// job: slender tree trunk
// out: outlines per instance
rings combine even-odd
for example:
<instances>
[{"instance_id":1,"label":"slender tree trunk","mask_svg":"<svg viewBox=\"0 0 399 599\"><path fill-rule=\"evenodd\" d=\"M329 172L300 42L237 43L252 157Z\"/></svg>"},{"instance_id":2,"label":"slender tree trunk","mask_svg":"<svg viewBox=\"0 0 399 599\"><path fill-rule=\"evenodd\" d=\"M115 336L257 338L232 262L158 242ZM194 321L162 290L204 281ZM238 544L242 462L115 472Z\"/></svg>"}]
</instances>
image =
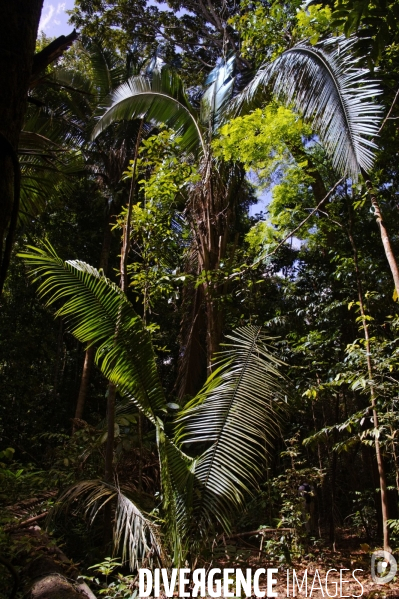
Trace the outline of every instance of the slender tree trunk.
<instances>
[{"instance_id":1,"label":"slender tree trunk","mask_svg":"<svg viewBox=\"0 0 399 599\"><path fill-rule=\"evenodd\" d=\"M365 180L366 186L368 190L371 203L380 232L381 238L387 260L392 274L397 296L399 299L399 270L396 258L394 253L389 235L375 191L371 182L367 175L363 170L362 174Z\"/></svg>"},{"instance_id":2,"label":"slender tree trunk","mask_svg":"<svg viewBox=\"0 0 399 599\"><path fill-rule=\"evenodd\" d=\"M92 370L93 370L95 354L95 349L93 345L86 350L76 407L72 431L73 434L76 429L76 424L75 420L80 420L83 416L84 408L88 395ZM103 239L99 265L99 268L107 275L112 236L111 225L112 218L114 214L113 210L109 210L105 218Z\"/></svg>"},{"instance_id":3,"label":"slender tree trunk","mask_svg":"<svg viewBox=\"0 0 399 599\"><path fill-rule=\"evenodd\" d=\"M133 202L134 190L136 183L136 175L139 147L141 142L144 119L142 119L140 125L137 137L135 149L134 160L132 170L132 177L128 202L128 206L126 222L124 229L123 241L121 255L121 264L120 268L121 274L121 281L120 285L123 292L126 293L127 289L127 270L128 256L130 249L130 245L131 223Z\"/></svg>"},{"instance_id":4,"label":"slender tree trunk","mask_svg":"<svg viewBox=\"0 0 399 599\"><path fill-rule=\"evenodd\" d=\"M359 266L357 249L353 235L353 212L349 205L349 229L348 233L353 253L354 262L358 293L359 305L366 346L366 359L368 372L368 376L370 381L370 396L372 411L374 428L375 434L378 429L378 416L376 406L376 400L373 379L373 371L371 357L371 346L366 314L364 307L364 296L360 270ZM389 532L387 522L389 517L388 512L388 495L385 471L381 450L379 439L375 435L375 450L380 484L381 506L383 533L383 542L385 551L390 551L389 544Z\"/></svg>"},{"instance_id":5,"label":"slender tree trunk","mask_svg":"<svg viewBox=\"0 0 399 599\"><path fill-rule=\"evenodd\" d=\"M115 214L115 210L112 206L107 212L104 221L104 229L102 247L100 256L99 267L103 272L106 277L108 274L108 268L110 252L111 248L112 236L112 220ZM108 198L106 201L108 202Z\"/></svg>"},{"instance_id":6,"label":"slender tree trunk","mask_svg":"<svg viewBox=\"0 0 399 599\"><path fill-rule=\"evenodd\" d=\"M107 439L105 459L105 469L104 476L105 482L112 484L113 482L113 463L114 441L115 417L116 386L112 383L110 381L108 385L107 408ZM109 438L112 442L107 442Z\"/></svg>"},{"instance_id":7,"label":"slender tree trunk","mask_svg":"<svg viewBox=\"0 0 399 599\"><path fill-rule=\"evenodd\" d=\"M330 521L330 540L333 545L333 550L336 551L336 531L335 520L336 486L337 460L338 455L336 451L332 451L331 470L331 498ZM339 416L339 397L338 394L336 398L335 413L335 422L338 422ZM337 431L338 430L334 429L333 440L333 445L335 445L337 441Z\"/></svg>"},{"instance_id":8,"label":"slender tree trunk","mask_svg":"<svg viewBox=\"0 0 399 599\"><path fill-rule=\"evenodd\" d=\"M321 486L321 506L319 501L318 504L318 531L320 539L322 535L321 532L321 516L322 510L324 511L325 502L324 483ZM317 442L318 456L320 473L323 471L323 465L321 452L321 448L319 440ZM312 399L312 415L315 432L318 430L316 417L314 407L314 402Z\"/></svg>"},{"instance_id":9,"label":"slender tree trunk","mask_svg":"<svg viewBox=\"0 0 399 599\"><path fill-rule=\"evenodd\" d=\"M16 156L19 138L26 109L28 88L32 69L38 26L42 8L43 0L8 0L1 3L0 36L0 265L0 294L3 286L7 270L18 211L18 195L15 180L18 176L18 164Z\"/></svg>"},{"instance_id":10,"label":"slender tree trunk","mask_svg":"<svg viewBox=\"0 0 399 599\"><path fill-rule=\"evenodd\" d=\"M120 265L121 278L120 287L125 294L127 290L127 261L130 248L130 242L131 220L134 191L136 180L136 171L139 147L141 140L143 121L142 119L135 147L134 163L132 171L132 178L129 195L126 222L124 226ZM107 437L105 461L105 481L112 484L114 475L113 464L115 433L115 412L116 390L115 384L110 381L108 385L107 414ZM110 538L112 512L110 502L107 502L105 512L105 539ZM115 333L116 338L118 335L118 324Z\"/></svg>"},{"instance_id":11,"label":"slender tree trunk","mask_svg":"<svg viewBox=\"0 0 399 599\"><path fill-rule=\"evenodd\" d=\"M95 352L95 346L91 346L86 350L79 391L76 407L75 413L74 420L82 420L83 412L88 392L90 381L91 374L94 362ZM73 433L76 429L75 421L73 427Z\"/></svg>"},{"instance_id":12,"label":"slender tree trunk","mask_svg":"<svg viewBox=\"0 0 399 599\"><path fill-rule=\"evenodd\" d=\"M143 432L142 428L143 422L141 412L138 415L138 435L139 447L138 482L138 490L142 492L142 484L143 462Z\"/></svg>"},{"instance_id":13,"label":"slender tree trunk","mask_svg":"<svg viewBox=\"0 0 399 599\"><path fill-rule=\"evenodd\" d=\"M395 476L396 486L398 494L399 494L399 461L398 456L396 450L395 442L395 438L394 436L396 431L393 430L392 425L390 428L390 433L392 441L392 452L394 460L395 468Z\"/></svg>"},{"instance_id":14,"label":"slender tree trunk","mask_svg":"<svg viewBox=\"0 0 399 599\"><path fill-rule=\"evenodd\" d=\"M116 387L113 383L109 382L107 392L107 438L105 456L104 481L111 485L114 483L114 467L113 463L114 453L115 425L115 413ZM104 513L104 546L107 547L112 543L112 517L113 507L110 500L105 504Z\"/></svg>"}]
</instances>

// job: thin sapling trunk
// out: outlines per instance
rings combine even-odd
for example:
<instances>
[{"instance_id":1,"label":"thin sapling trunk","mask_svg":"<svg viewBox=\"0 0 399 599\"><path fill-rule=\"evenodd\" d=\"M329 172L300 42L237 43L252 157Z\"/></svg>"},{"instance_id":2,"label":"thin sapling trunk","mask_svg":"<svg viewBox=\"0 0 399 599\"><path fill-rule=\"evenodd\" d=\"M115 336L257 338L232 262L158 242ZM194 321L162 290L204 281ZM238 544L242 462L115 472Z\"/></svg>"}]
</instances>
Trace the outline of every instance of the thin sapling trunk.
<instances>
[{"instance_id":1,"label":"thin sapling trunk","mask_svg":"<svg viewBox=\"0 0 399 599\"><path fill-rule=\"evenodd\" d=\"M389 533L387 521L389 517L388 512L388 496L385 471L380 444L377 434L379 425L377 412L375 391L373 381L373 371L371 357L371 345L366 314L364 306L364 296L357 250L353 235L353 214L352 209L349 205L349 228L348 233L350 242L352 247L356 278L360 311L365 340L366 358L369 381L370 381L370 397L375 437L375 451L379 477L381 500L381 504L383 531L383 542L385 551L390 551L389 542Z\"/></svg>"}]
</instances>

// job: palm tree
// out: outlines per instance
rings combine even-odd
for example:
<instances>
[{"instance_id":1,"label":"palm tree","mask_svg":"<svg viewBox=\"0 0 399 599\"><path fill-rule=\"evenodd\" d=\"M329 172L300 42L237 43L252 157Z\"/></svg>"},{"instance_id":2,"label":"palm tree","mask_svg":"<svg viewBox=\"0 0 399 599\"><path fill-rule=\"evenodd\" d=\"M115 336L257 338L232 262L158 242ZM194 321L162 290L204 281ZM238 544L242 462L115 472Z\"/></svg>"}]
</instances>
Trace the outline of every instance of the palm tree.
<instances>
[{"instance_id":1,"label":"palm tree","mask_svg":"<svg viewBox=\"0 0 399 599\"><path fill-rule=\"evenodd\" d=\"M369 70L357 66L359 60L352 52L358 38L352 37L348 39L342 37L330 38L314 46L302 42L281 54L274 62L263 65L245 90L234 99L228 111L229 115L248 112L263 103L266 90L273 93L278 100L287 106L291 106L303 116L304 120L310 122L315 131L319 136L336 170L341 176L349 178L356 183L360 174L365 181L370 194L373 211L380 229L381 239L392 274L396 291L399 297L399 271L386 226L368 174L372 169L383 112L383 108L375 102L375 98L383 93L377 81L372 79Z\"/></svg>"},{"instance_id":2,"label":"palm tree","mask_svg":"<svg viewBox=\"0 0 399 599\"><path fill-rule=\"evenodd\" d=\"M111 94L108 108L100 118L93 132L94 139L112 124L120 121L140 118L157 125L164 123L181 137L182 152L193 155L199 162L200 182L192 186L188 195L186 214L191 225L193 245L188 261L192 274L202 275L201 286L191 290L191 297L184 303L190 305L187 312L189 322L182 322L181 357L179 372L179 397L184 396L187 392L196 393L203 374L198 367L198 350L194 359L194 348L202 345L200 338L203 304L205 305L206 323L206 362L209 373L212 368L212 357L218 350L222 338L223 314L219 306L222 286L217 279L217 272L226 254L237 203L246 184L244 170L237 164L229 164L216 161L212 155L211 144L213 132L216 130L223 107L232 94L233 87L234 57L216 67L208 78L208 87L201 101L200 111L196 110L189 101L180 78L166 67L152 73L151 77L142 76L132 77ZM197 368L192 369L193 361L197 361ZM193 376L194 370L199 370L197 378ZM190 370L191 376L191 387L187 374Z\"/></svg>"},{"instance_id":3,"label":"palm tree","mask_svg":"<svg viewBox=\"0 0 399 599\"><path fill-rule=\"evenodd\" d=\"M261 67L250 84L231 104L229 114L248 112L264 101L266 90L287 106L293 106L303 117L305 121L309 121L320 138L337 172L356 183L360 174L366 183L375 217L378 224L384 249L392 274L396 291L399 298L399 270L380 207L368 175L372 168L377 147L375 140L379 133L383 107L375 103L375 97L382 93L378 84L372 79L368 70L357 66L358 60L351 52L357 40L354 36L348 39L342 37L330 38L314 46L303 42L284 52L273 62ZM376 458L379 472L384 536L384 549L389 551L388 520L388 503L386 479L379 441L376 435L375 440ZM378 425L368 326L364 317L363 322L367 351L367 365L370 382L370 396L375 430ZM359 302L363 301L360 293Z\"/></svg>"},{"instance_id":4,"label":"palm tree","mask_svg":"<svg viewBox=\"0 0 399 599\"><path fill-rule=\"evenodd\" d=\"M155 428L161 475L163 513L166 521L166 534L176 567L188 559L193 566L200 548L206 540L208 531L217 526L229 532L235 514L257 487L268 452L272 447L284 411L283 392L283 379L278 369L279 363L268 350L265 338L259 328L249 326L239 329L232 335L214 370L202 389L180 413L175 421L175 434L172 438L165 429L165 418L170 413L157 369L156 360L149 333L122 291L94 268L80 261L61 261L51 246L47 245L42 249L30 248L30 253L21 254L27 265L32 279L39 283L38 292L48 306L57 305L56 315L64 318L71 333L81 342L96 346L96 362L103 373L117 388L120 395L136 406ZM120 541L124 534L124 547L130 550L131 564L145 557L150 545L162 562L162 553L156 528L142 510L109 482L90 481L79 484L65 494L69 502L85 494L87 507L98 511L100 505L117 497L116 540ZM121 532L127 522L130 532ZM191 456L182 450L189 445Z\"/></svg>"}]
</instances>

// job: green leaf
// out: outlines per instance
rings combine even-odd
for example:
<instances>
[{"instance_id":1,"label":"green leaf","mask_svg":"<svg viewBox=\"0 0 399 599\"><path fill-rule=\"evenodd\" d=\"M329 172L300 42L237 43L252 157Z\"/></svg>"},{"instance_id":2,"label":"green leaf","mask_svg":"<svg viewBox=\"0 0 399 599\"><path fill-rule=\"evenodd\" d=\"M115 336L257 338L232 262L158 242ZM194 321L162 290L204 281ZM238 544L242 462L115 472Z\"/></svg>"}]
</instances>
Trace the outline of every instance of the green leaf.
<instances>
[{"instance_id":1,"label":"green leaf","mask_svg":"<svg viewBox=\"0 0 399 599\"><path fill-rule=\"evenodd\" d=\"M174 73L165 67L160 71L154 71L151 79L143 76L132 77L113 92L109 101L110 106L99 120L93 131L93 138L95 138L111 124L124 119L144 119L157 125L164 124L175 131L177 135L181 137L180 144L185 151L198 153L200 147L204 151L204 143L200 127L198 123L198 116L190 105L185 93L181 79Z\"/></svg>"},{"instance_id":2,"label":"green leaf","mask_svg":"<svg viewBox=\"0 0 399 599\"><path fill-rule=\"evenodd\" d=\"M195 485L193 515L196 526L207 526L215 516L227 531L230 527L232 514L242 506L245 496L257 488L262 469L274 439L278 433L282 415L285 409L283 401L283 378L277 367L280 363L270 352L266 345L267 338L263 336L259 328L248 326L236 330L234 335L227 336L231 342L222 354L218 366L201 391L181 412L178 419L177 441L185 445L207 444L208 448L197 460L194 467Z\"/></svg>"},{"instance_id":3,"label":"green leaf","mask_svg":"<svg viewBox=\"0 0 399 599\"><path fill-rule=\"evenodd\" d=\"M80 341L89 345L97 345L95 359L103 374L116 385L120 393L130 399L154 422L157 414L167 413L166 401L155 362L155 356L150 337L140 318L119 288L87 263L76 261L62 262L50 244L44 244L44 249L30 247L31 253L20 253L29 269L29 274L32 279L39 283L38 292L41 297L46 299L46 306L61 305L56 312L56 316L64 317L71 333Z\"/></svg>"}]
</instances>

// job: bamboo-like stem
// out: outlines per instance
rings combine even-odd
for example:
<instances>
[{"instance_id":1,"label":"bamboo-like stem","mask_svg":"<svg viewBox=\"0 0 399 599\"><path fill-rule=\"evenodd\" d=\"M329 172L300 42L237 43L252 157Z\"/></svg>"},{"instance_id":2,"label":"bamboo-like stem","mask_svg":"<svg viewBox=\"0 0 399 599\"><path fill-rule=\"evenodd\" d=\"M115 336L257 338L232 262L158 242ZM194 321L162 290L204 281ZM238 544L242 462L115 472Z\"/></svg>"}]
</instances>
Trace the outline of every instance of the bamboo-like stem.
<instances>
[{"instance_id":1,"label":"bamboo-like stem","mask_svg":"<svg viewBox=\"0 0 399 599\"><path fill-rule=\"evenodd\" d=\"M127 287L127 268L128 256L130 248L131 221L134 191L134 187L136 182L136 175L138 155L139 148L141 141L144 119L142 119L140 124L135 147L134 160L132 170L132 176L128 202L128 207L125 225L124 228L120 267L121 275L120 287L123 292L126 293Z\"/></svg>"},{"instance_id":2,"label":"bamboo-like stem","mask_svg":"<svg viewBox=\"0 0 399 599\"><path fill-rule=\"evenodd\" d=\"M128 207L126 220L123 231L120 266L121 277L120 284L121 289L125 294L127 290L127 261L130 245L131 219L138 154L141 138L144 119L142 118L137 138L135 149L133 170L128 202ZM107 412L107 439L105 457L105 482L112 484L114 475L113 466L115 431L115 412L116 390L115 384L110 381L108 385ZM105 505L105 538L109 537L109 532L111 528L111 520L112 516L110 501ZM115 339L118 335L118 323L115 332Z\"/></svg>"},{"instance_id":3,"label":"bamboo-like stem","mask_svg":"<svg viewBox=\"0 0 399 599\"><path fill-rule=\"evenodd\" d=\"M371 358L371 345L369 332L364 303L364 295L360 269L358 259L358 254L357 249L353 235L353 214L352 207L349 205L349 224L348 235L352 248L356 278L360 311L365 340L367 369L370 383L370 396L372 411L374 429L376 458L379 476L381 499L381 505L383 529L383 542L385 551L390 551L389 542L389 532L387 522L389 517L388 512L388 498L385 471L381 450L380 443L377 435L379 426L376 405L376 399L373 378L373 370Z\"/></svg>"}]
</instances>

